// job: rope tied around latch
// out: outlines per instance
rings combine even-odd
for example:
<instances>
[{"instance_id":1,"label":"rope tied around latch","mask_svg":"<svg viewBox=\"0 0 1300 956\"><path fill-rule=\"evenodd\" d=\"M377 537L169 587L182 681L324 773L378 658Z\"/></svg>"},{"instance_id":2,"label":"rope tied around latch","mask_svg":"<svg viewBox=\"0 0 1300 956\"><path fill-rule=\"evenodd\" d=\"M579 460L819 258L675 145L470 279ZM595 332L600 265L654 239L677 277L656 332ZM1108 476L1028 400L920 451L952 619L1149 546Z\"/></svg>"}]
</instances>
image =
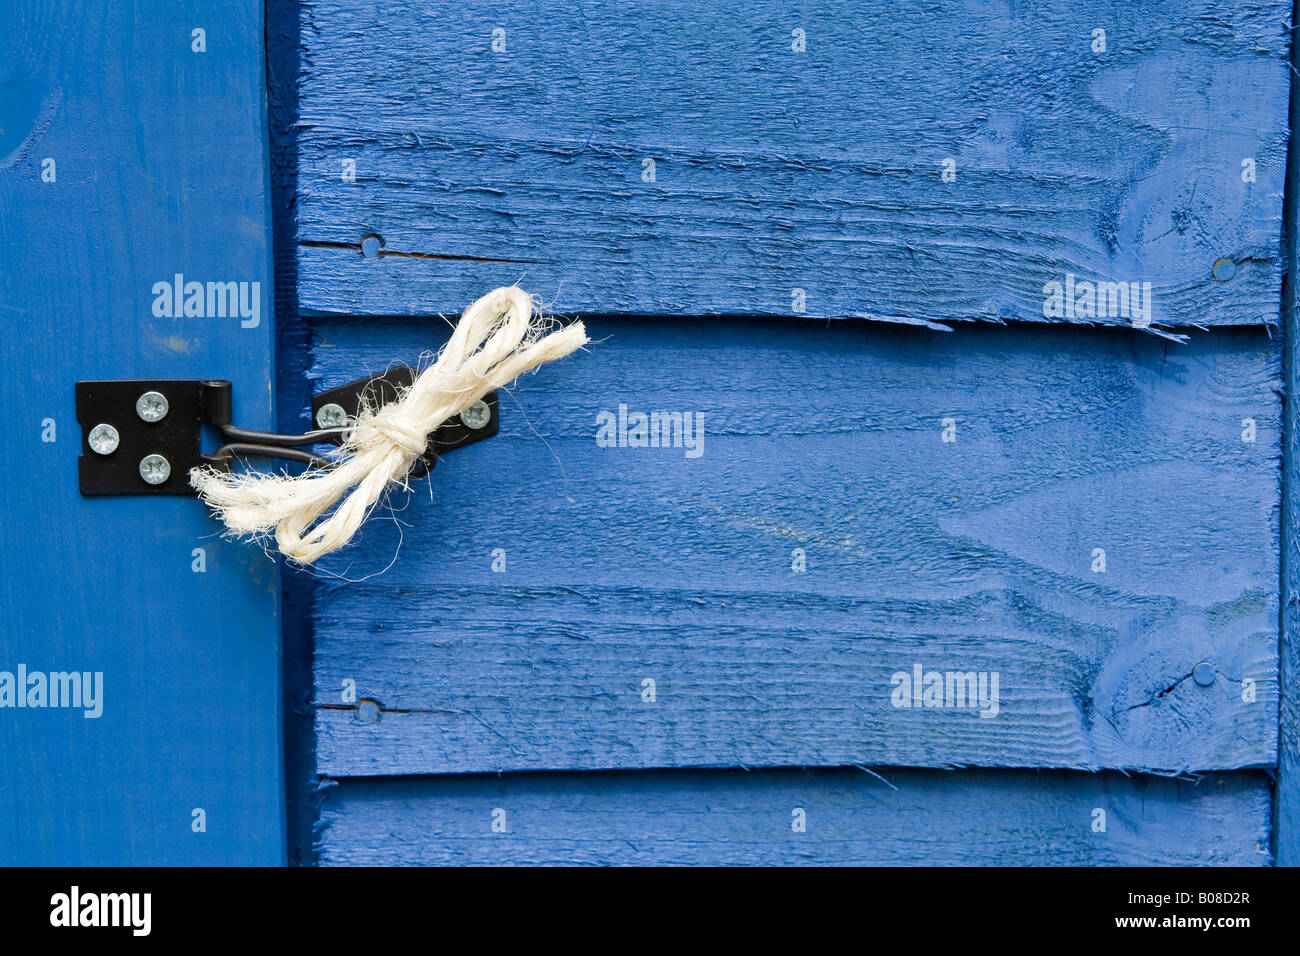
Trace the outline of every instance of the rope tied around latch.
<instances>
[{"instance_id":1,"label":"rope tied around latch","mask_svg":"<svg viewBox=\"0 0 1300 956\"><path fill-rule=\"evenodd\" d=\"M553 331L535 307L533 298L516 286L498 288L467 307L439 356L394 401L376 408L363 408L350 435L332 456L334 461L326 468L313 467L296 476L258 472L229 473L205 466L190 471L190 483L232 533L264 537L273 533L278 549L296 564L308 565L349 542L390 485L405 483L407 475L426 450L431 433L492 390L505 387L526 372L570 354L589 342L581 321Z\"/></svg>"}]
</instances>

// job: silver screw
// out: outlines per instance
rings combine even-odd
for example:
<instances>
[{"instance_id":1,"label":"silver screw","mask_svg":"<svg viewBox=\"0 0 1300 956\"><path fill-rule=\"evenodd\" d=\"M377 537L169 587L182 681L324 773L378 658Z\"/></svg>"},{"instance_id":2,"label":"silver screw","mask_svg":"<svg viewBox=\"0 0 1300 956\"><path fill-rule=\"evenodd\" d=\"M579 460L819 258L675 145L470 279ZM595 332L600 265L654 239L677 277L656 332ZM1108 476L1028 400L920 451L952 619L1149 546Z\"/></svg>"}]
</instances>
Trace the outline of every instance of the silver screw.
<instances>
[{"instance_id":1,"label":"silver screw","mask_svg":"<svg viewBox=\"0 0 1300 956\"><path fill-rule=\"evenodd\" d=\"M488 425L491 419L491 408L484 400L478 400L461 411L460 416L461 422L467 427L474 430L482 429Z\"/></svg>"},{"instance_id":2,"label":"silver screw","mask_svg":"<svg viewBox=\"0 0 1300 956\"><path fill-rule=\"evenodd\" d=\"M145 422L152 423L160 421L169 413L169 403L164 395L155 391L149 391L142 394L138 399L135 406L138 416Z\"/></svg>"},{"instance_id":3,"label":"silver screw","mask_svg":"<svg viewBox=\"0 0 1300 956\"><path fill-rule=\"evenodd\" d=\"M321 428L336 428L344 426L347 421L347 415L345 411L339 404L329 403L322 406L318 411L316 417L317 424Z\"/></svg>"},{"instance_id":4,"label":"silver screw","mask_svg":"<svg viewBox=\"0 0 1300 956\"><path fill-rule=\"evenodd\" d=\"M140 461L138 470L140 475L145 482L151 485L160 485L167 481L171 473L171 466L167 459L157 454L150 454Z\"/></svg>"},{"instance_id":5,"label":"silver screw","mask_svg":"<svg viewBox=\"0 0 1300 956\"><path fill-rule=\"evenodd\" d=\"M113 426L102 422L93 427L88 436L88 444L94 453L105 456L113 453L118 448L120 441L119 434Z\"/></svg>"}]
</instances>

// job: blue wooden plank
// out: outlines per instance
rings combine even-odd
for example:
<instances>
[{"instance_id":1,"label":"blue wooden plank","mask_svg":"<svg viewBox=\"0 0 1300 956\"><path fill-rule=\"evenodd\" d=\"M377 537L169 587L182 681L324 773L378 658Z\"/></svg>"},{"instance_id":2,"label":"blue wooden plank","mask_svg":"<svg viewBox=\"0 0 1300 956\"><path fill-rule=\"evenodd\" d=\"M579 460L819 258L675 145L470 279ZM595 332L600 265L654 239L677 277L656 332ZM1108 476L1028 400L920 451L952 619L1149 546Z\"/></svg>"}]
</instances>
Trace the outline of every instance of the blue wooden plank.
<instances>
[{"instance_id":1,"label":"blue wooden plank","mask_svg":"<svg viewBox=\"0 0 1300 956\"><path fill-rule=\"evenodd\" d=\"M74 382L99 378L227 378L233 381L237 420L255 428L273 424L269 244L262 3L253 0L114 3L24 0L0 8L0 384L8 432L0 447L7 516L0 526L0 672L91 672L102 689L94 715L75 708L0 708L0 862L7 864L275 864L284 860L276 565L255 548L225 542L199 502L183 498L82 499L78 493L79 427L74 412ZM249 283L249 310L233 317L166 317L156 313L154 285L179 273L191 280Z\"/></svg>"},{"instance_id":2,"label":"blue wooden plank","mask_svg":"<svg viewBox=\"0 0 1300 956\"><path fill-rule=\"evenodd\" d=\"M820 771L693 771L591 774L540 774L344 781L329 790L318 847L324 865L391 864L488 865L512 864L1015 865L1259 865L1268 863L1269 784L1263 773L1218 774L1195 781L1057 772L1025 772L885 770L881 776L855 769Z\"/></svg>"},{"instance_id":3,"label":"blue wooden plank","mask_svg":"<svg viewBox=\"0 0 1300 956\"><path fill-rule=\"evenodd\" d=\"M607 313L849 315L913 323L1045 318L1049 282L1149 282L1151 313L1128 317L1108 308L1095 321L1202 325L1277 322L1291 1L1055 0L1027 5L971 0L944 7L871 0L800 7L777 0L666 0L651 5L530 0L445 2L321 0L304 6L300 179L301 301L320 313L448 313L519 276L557 309ZM382 236L385 254L367 259L358 250L366 234ZM1051 317L1091 322L1080 285L1080 312Z\"/></svg>"},{"instance_id":4,"label":"blue wooden plank","mask_svg":"<svg viewBox=\"0 0 1300 956\"><path fill-rule=\"evenodd\" d=\"M1280 350L1262 330L1213 330L1178 346L1134 330L971 326L948 335L869 323L728 319L699 322L589 318L592 350L527 377L503 403L502 434L446 457L431 478L366 525L361 542L326 563L317 619L316 691L319 768L330 776L516 769L873 764L944 766L959 764L1179 770L1271 765L1276 758ZM439 345L443 324L395 319L320 323L313 374L325 388ZM894 674L931 670L999 674L1000 712L985 719L971 709L895 707ZM700 415L699 448L599 447L600 417L622 407Z\"/></svg>"},{"instance_id":5,"label":"blue wooden plank","mask_svg":"<svg viewBox=\"0 0 1300 956\"><path fill-rule=\"evenodd\" d=\"M271 189L274 227L276 394L280 431L294 435L310 430L310 383L302 372L309 362L310 333L298 307L296 266L297 120L297 100L299 3L295 0L269 0L267 7L268 110L270 122ZM283 652L286 788L286 839L289 865L310 864L316 809L314 794L316 785L311 678L313 646L311 629L312 579L304 575L285 575L282 580L283 622Z\"/></svg>"},{"instance_id":6,"label":"blue wooden plank","mask_svg":"<svg viewBox=\"0 0 1300 956\"><path fill-rule=\"evenodd\" d=\"M1278 775L1275 798L1273 846L1278 865L1300 866L1300 299L1300 288L1297 284L1300 265L1300 145L1293 134L1289 143L1286 204L1285 256L1287 267L1283 288L1282 311L1285 332L1284 471L1282 506L1282 610L1279 649L1280 704L1279 708ZM1300 129L1300 93L1293 78L1290 117L1292 130ZM1300 71L1300 47L1292 46L1293 71Z\"/></svg>"}]
</instances>

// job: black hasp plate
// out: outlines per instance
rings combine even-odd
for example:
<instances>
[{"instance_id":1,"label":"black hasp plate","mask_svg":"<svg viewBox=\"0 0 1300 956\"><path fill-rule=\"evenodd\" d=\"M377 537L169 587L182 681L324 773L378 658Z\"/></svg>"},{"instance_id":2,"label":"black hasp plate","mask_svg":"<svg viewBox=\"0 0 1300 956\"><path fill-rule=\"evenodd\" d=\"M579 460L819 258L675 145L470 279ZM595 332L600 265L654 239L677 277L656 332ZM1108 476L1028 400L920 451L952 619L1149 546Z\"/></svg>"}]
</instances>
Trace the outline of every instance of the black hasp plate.
<instances>
[{"instance_id":1,"label":"black hasp plate","mask_svg":"<svg viewBox=\"0 0 1300 956\"><path fill-rule=\"evenodd\" d=\"M329 404L336 404L343 408L350 419L355 419L364 405L374 408L396 401L400 391L410 387L418 373L410 366L398 365L381 374L361 379L315 395L312 401L312 419L315 423L320 409ZM443 424L430 437L423 460L424 468L413 471L412 477L418 477L436 464L437 456L451 450L495 436L499 430L498 395L494 390L482 396L490 411L490 419L484 427L477 429L466 427L457 416Z\"/></svg>"},{"instance_id":2,"label":"black hasp plate","mask_svg":"<svg viewBox=\"0 0 1300 956\"><path fill-rule=\"evenodd\" d=\"M231 417L231 382L222 380L135 380L131 381L83 381L75 383L76 415L82 427L82 453L79 459L79 483L82 496L153 495L194 495L188 476L190 469L201 464L201 425L229 425ZM164 395L169 406L166 415L158 422L146 422L137 414L136 403L142 394L152 391ZM151 485L140 475L140 460L155 454L167 459L171 474L161 484ZM99 424L107 424L117 431L118 447L106 456L95 453L90 447L90 432Z\"/></svg>"}]
</instances>

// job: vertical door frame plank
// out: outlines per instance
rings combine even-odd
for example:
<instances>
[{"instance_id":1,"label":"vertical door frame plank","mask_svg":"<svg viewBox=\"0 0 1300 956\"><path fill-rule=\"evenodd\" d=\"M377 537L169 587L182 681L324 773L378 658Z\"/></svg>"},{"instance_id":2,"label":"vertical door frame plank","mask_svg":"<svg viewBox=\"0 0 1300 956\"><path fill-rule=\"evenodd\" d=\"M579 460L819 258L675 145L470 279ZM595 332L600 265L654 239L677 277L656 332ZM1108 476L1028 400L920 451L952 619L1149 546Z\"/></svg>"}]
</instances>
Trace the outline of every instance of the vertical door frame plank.
<instances>
[{"instance_id":1,"label":"vertical door frame plank","mask_svg":"<svg viewBox=\"0 0 1300 956\"><path fill-rule=\"evenodd\" d=\"M0 6L0 371L0 402L12 427L0 447L7 502L0 526L0 673L96 674L96 714L49 702L0 709L0 865L283 865L285 845L278 564L255 546L226 540L203 504L191 496L81 497L77 458L86 453L73 397L76 380L230 379L237 424L261 430L274 426L274 357L264 1L13 0ZM205 291L177 316L165 289L179 274Z\"/></svg>"},{"instance_id":2,"label":"vertical door frame plank","mask_svg":"<svg viewBox=\"0 0 1300 956\"><path fill-rule=\"evenodd\" d=\"M1277 865L1300 866L1300 310L1297 295L1298 232L1297 205L1300 198L1300 146L1295 135L1300 126L1300 52L1297 47L1296 23L1300 21L1300 0L1296 2L1292 16L1290 125L1284 210L1284 254L1285 268L1281 308L1284 332L1283 461L1281 621L1279 645L1279 761L1275 793L1272 848Z\"/></svg>"}]
</instances>

